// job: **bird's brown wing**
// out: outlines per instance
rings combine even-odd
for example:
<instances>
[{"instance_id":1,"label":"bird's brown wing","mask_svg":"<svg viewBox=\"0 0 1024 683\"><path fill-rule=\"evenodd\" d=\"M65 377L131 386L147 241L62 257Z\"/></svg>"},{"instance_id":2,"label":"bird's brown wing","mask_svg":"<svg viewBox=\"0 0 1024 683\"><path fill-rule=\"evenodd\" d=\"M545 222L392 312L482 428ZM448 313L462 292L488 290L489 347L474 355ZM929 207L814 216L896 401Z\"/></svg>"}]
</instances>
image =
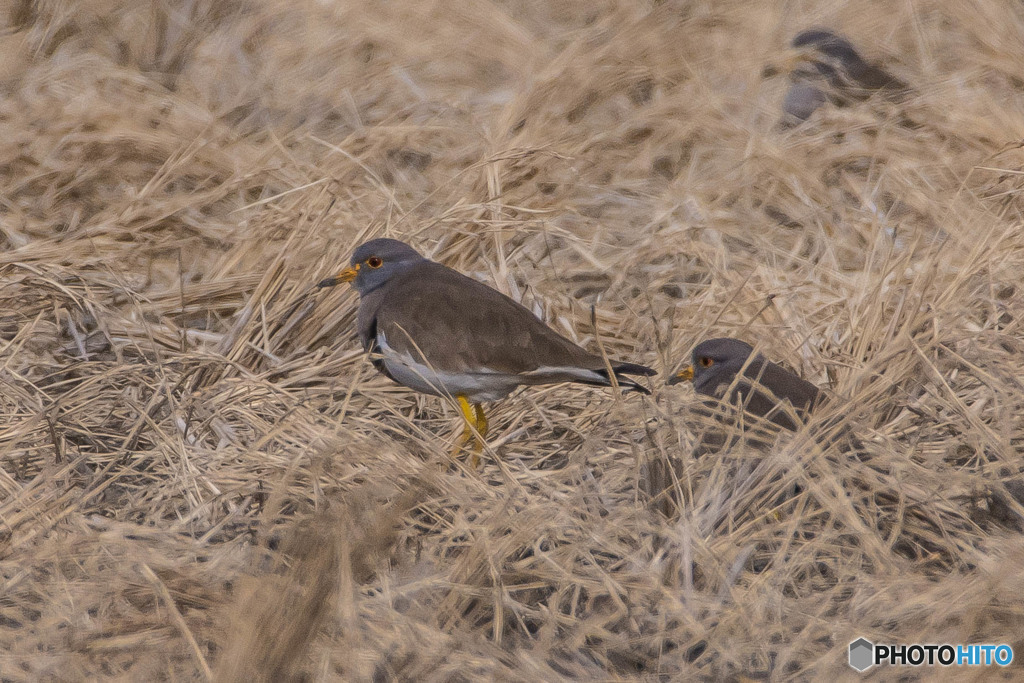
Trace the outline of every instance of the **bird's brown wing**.
<instances>
[{"instance_id":1,"label":"bird's brown wing","mask_svg":"<svg viewBox=\"0 0 1024 683\"><path fill-rule=\"evenodd\" d=\"M746 410L753 414L766 418L784 428L795 431L798 425L793 419L792 409L796 411L797 416L803 417L820 402L822 395L817 387L778 365L769 361L764 363L756 361L747 366L730 399L734 402L742 402ZM793 407L787 410L786 402Z\"/></svg>"},{"instance_id":2,"label":"bird's brown wing","mask_svg":"<svg viewBox=\"0 0 1024 683\"><path fill-rule=\"evenodd\" d=\"M822 395L817 386L803 379L775 363L767 361L756 377L760 383L772 390L779 399L787 399L798 411L811 411L820 400ZM746 375L754 375L751 371L754 365L748 366Z\"/></svg>"},{"instance_id":3,"label":"bird's brown wing","mask_svg":"<svg viewBox=\"0 0 1024 683\"><path fill-rule=\"evenodd\" d=\"M497 291L440 264L428 261L410 268L389 282L376 313L376 330L384 333L389 347L405 353L439 371L454 372L487 371L514 374L528 373L551 367L577 367L597 370L604 367L602 360L552 330L524 307Z\"/></svg>"},{"instance_id":4,"label":"bird's brown wing","mask_svg":"<svg viewBox=\"0 0 1024 683\"><path fill-rule=\"evenodd\" d=\"M854 76L855 84L869 94L878 91L884 91L890 98L897 98L907 95L910 90L908 85L882 68L875 65L866 65L866 67Z\"/></svg>"}]
</instances>

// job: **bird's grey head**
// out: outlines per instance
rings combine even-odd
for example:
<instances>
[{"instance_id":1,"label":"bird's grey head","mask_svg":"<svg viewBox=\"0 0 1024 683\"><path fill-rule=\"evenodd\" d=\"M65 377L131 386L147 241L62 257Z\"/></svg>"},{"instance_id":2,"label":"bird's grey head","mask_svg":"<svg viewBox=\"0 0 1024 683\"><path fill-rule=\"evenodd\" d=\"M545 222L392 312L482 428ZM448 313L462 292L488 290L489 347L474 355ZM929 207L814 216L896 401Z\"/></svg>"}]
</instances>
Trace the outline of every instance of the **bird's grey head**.
<instances>
[{"instance_id":1,"label":"bird's grey head","mask_svg":"<svg viewBox=\"0 0 1024 683\"><path fill-rule=\"evenodd\" d=\"M734 338L718 338L704 341L695 347L692 353L692 363L667 381L670 385L686 381L693 381L695 388L698 392L705 393L712 390L721 382L731 383L733 378L741 369L753 350L749 344Z\"/></svg>"},{"instance_id":2,"label":"bird's grey head","mask_svg":"<svg viewBox=\"0 0 1024 683\"><path fill-rule=\"evenodd\" d=\"M362 297L385 284L388 280L426 259L410 246L398 240L386 238L378 238L364 243L355 249L350 260L350 265L335 276L321 281L318 286L323 287L333 286L343 282L351 282Z\"/></svg>"},{"instance_id":3,"label":"bird's grey head","mask_svg":"<svg viewBox=\"0 0 1024 683\"><path fill-rule=\"evenodd\" d=\"M693 380L695 391L704 394L712 394L722 384L730 384L743 367L753 350L749 344L734 338L716 338L699 343L692 353Z\"/></svg>"},{"instance_id":4,"label":"bird's grey head","mask_svg":"<svg viewBox=\"0 0 1024 683\"><path fill-rule=\"evenodd\" d=\"M792 40L792 47L809 52L808 58L814 62L819 70L826 76L830 76L836 71L844 71L854 76L868 66L850 42L832 31L821 29L810 29L800 33Z\"/></svg>"}]
</instances>

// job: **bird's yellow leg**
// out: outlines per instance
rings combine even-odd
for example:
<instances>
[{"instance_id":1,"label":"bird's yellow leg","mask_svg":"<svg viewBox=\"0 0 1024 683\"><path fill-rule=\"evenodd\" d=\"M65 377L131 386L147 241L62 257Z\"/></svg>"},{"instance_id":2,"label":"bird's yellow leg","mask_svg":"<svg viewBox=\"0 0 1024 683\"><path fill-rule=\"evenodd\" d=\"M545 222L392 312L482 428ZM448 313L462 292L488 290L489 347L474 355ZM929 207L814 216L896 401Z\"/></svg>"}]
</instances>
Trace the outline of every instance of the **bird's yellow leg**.
<instances>
[{"instance_id":1,"label":"bird's yellow leg","mask_svg":"<svg viewBox=\"0 0 1024 683\"><path fill-rule=\"evenodd\" d=\"M459 404L459 409L462 413L462 419L463 423L462 432L462 436L459 440L459 444L455 448L453 456L469 442L469 439L473 438L473 428L476 424L476 415L473 414L473 408L464 395L460 394L455 397Z\"/></svg>"},{"instance_id":2,"label":"bird's yellow leg","mask_svg":"<svg viewBox=\"0 0 1024 683\"><path fill-rule=\"evenodd\" d=\"M464 420L464 426L461 438L460 448L470 441L473 435L473 428L476 424L477 420L471 405L468 401L465 396L460 394L456 396L457 401Z\"/></svg>"},{"instance_id":3,"label":"bird's yellow leg","mask_svg":"<svg viewBox=\"0 0 1024 683\"><path fill-rule=\"evenodd\" d=\"M487 435L488 423L482 408L479 404L470 404L467 398L461 394L456 397L464 422L464 426L460 441L453 452L453 456L462 448L466 447L469 442L473 440L473 450L470 463L474 469L479 466L480 456L483 446L483 438Z\"/></svg>"},{"instance_id":4,"label":"bird's yellow leg","mask_svg":"<svg viewBox=\"0 0 1024 683\"><path fill-rule=\"evenodd\" d=\"M482 407L480 404L474 404L473 406L475 414L475 426L481 439L486 437L488 432L488 422Z\"/></svg>"},{"instance_id":5,"label":"bird's yellow leg","mask_svg":"<svg viewBox=\"0 0 1024 683\"><path fill-rule=\"evenodd\" d=\"M474 447L473 454L471 458L471 466L475 469L479 466L481 453L483 448L483 440L486 436L488 431L488 421L480 404L473 404L475 416L475 426L477 434L477 438Z\"/></svg>"}]
</instances>

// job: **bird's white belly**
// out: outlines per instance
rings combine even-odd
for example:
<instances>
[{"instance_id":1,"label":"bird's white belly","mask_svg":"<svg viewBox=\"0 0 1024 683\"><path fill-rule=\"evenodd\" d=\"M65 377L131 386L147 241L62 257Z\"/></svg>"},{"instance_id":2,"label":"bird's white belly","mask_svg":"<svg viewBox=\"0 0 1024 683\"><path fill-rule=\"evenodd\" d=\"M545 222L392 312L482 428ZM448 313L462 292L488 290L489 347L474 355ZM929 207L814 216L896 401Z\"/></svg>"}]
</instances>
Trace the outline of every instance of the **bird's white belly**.
<instances>
[{"instance_id":1,"label":"bird's white belly","mask_svg":"<svg viewBox=\"0 0 1024 683\"><path fill-rule=\"evenodd\" d=\"M468 372L454 373L436 369L415 360L409 355L398 352L388 345L385 334L379 333L377 337L377 345L388 373L399 383L416 391L434 395L464 396L471 402L476 403L497 400L506 396L522 382L518 376L490 371L485 369Z\"/></svg>"}]
</instances>

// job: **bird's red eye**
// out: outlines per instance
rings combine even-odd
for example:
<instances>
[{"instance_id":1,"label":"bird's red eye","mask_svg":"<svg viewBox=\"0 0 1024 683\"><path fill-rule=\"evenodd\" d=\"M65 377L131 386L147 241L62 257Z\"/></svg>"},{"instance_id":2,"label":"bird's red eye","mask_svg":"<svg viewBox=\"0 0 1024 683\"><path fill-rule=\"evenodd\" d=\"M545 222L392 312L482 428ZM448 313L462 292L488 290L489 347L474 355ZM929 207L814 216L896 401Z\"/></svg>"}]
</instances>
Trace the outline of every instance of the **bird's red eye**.
<instances>
[{"instance_id":1,"label":"bird's red eye","mask_svg":"<svg viewBox=\"0 0 1024 683\"><path fill-rule=\"evenodd\" d=\"M371 268L375 269L380 268L383 264L382 258L375 256L370 256L366 261L367 265Z\"/></svg>"},{"instance_id":2,"label":"bird's red eye","mask_svg":"<svg viewBox=\"0 0 1024 683\"><path fill-rule=\"evenodd\" d=\"M699 361L701 366L706 367L710 367L714 364L714 360L710 357L704 356L705 357L700 357Z\"/></svg>"}]
</instances>

